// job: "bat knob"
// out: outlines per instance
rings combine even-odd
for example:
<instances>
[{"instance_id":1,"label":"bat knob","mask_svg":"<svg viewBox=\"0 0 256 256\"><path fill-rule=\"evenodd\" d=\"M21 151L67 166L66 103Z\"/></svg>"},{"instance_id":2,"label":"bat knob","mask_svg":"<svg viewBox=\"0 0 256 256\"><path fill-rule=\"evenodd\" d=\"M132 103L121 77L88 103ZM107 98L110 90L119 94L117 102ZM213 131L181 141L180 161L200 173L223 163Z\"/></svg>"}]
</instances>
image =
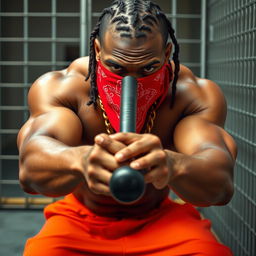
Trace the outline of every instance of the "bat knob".
<instances>
[{"instance_id":1,"label":"bat knob","mask_svg":"<svg viewBox=\"0 0 256 256\"><path fill-rule=\"evenodd\" d=\"M121 203L126 204L130 204L134 203L140 199L143 195L145 191L145 185L144 178L141 172L137 170L133 169L128 166L122 166L114 171L110 181L110 188L112 195L114 199Z\"/></svg>"}]
</instances>

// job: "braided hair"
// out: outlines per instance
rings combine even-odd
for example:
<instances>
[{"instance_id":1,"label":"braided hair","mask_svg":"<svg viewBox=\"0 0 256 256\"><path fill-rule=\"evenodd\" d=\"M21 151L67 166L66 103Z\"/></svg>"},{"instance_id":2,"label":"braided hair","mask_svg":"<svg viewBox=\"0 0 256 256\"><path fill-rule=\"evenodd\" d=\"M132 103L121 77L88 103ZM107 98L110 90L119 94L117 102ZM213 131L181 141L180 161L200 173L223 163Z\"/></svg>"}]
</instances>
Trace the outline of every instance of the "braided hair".
<instances>
[{"instance_id":1,"label":"braided hair","mask_svg":"<svg viewBox=\"0 0 256 256\"><path fill-rule=\"evenodd\" d=\"M163 35L163 39L166 44L169 35L174 45L173 60L175 65L174 74L174 78L172 84L172 95L171 106L173 106L176 92L176 85L180 68L179 55L179 45L176 39L174 30L171 23L158 5L150 1L138 0L117 0L112 3L110 7L104 9L96 25L91 33L90 38L89 70L86 78L86 82L90 78L90 82L91 86L90 91L90 99L87 105L96 104L98 92L96 81L96 70L97 66L96 55L94 46L94 42L96 38L102 39L103 28L103 24L107 22L116 25L115 29L119 32L121 37L125 37L132 38L131 29L135 32L135 37L138 38L147 36L146 32L152 32L152 27L154 23L158 25L158 27L160 22L160 28Z\"/></svg>"}]
</instances>

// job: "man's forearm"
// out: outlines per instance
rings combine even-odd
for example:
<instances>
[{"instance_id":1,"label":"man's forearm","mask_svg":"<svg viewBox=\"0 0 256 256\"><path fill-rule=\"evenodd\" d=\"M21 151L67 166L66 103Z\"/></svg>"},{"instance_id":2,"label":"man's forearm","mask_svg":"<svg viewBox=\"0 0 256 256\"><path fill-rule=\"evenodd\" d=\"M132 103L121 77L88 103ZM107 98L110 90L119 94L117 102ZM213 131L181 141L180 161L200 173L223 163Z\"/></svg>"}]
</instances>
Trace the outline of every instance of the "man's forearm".
<instances>
[{"instance_id":1,"label":"man's forearm","mask_svg":"<svg viewBox=\"0 0 256 256\"><path fill-rule=\"evenodd\" d=\"M62 196L72 192L77 186L85 181L82 171L81 160L81 154L86 155L90 148L90 146L74 147L70 147L52 138L45 136L37 136L30 140L20 150L20 182L24 190L31 193L39 193L48 196Z\"/></svg>"},{"instance_id":2,"label":"man's forearm","mask_svg":"<svg viewBox=\"0 0 256 256\"><path fill-rule=\"evenodd\" d=\"M169 184L172 189L184 200L198 206L205 206L226 204L231 199L233 192L232 174L234 162L229 154L225 151L213 149L206 149L206 150L191 156L173 152L166 150L170 160L173 165L173 170Z\"/></svg>"}]
</instances>

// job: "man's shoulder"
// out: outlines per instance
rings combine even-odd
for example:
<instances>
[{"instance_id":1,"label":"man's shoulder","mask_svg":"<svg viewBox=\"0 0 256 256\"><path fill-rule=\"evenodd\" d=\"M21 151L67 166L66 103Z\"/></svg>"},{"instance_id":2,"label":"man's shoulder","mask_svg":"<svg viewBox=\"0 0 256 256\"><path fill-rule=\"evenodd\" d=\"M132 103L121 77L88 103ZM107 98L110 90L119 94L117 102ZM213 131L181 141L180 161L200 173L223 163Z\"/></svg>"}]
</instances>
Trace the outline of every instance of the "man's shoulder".
<instances>
[{"instance_id":1,"label":"man's shoulder","mask_svg":"<svg viewBox=\"0 0 256 256\"><path fill-rule=\"evenodd\" d=\"M185 94L186 92L193 93L199 93L204 91L205 90L210 90L214 89L211 87L218 87L218 85L212 81L208 79L202 78L199 77L194 74L191 69L184 65L180 65L180 70L177 83L177 88L179 91L183 91Z\"/></svg>"},{"instance_id":2,"label":"man's shoulder","mask_svg":"<svg viewBox=\"0 0 256 256\"><path fill-rule=\"evenodd\" d=\"M87 56L85 57L81 57L73 61L69 66L66 71L67 71L67 74L72 74L83 75L81 76L86 77L88 75L89 57Z\"/></svg>"},{"instance_id":3,"label":"man's shoulder","mask_svg":"<svg viewBox=\"0 0 256 256\"><path fill-rule=\"evenodd\" d=\"M33 84L30 89L29 97L33 99L40 98L46 98L48 102L52 101L55 105L57 102L61 104L64 102L74 102L78 100L78 97L81 97L81 95L88 95L89 91L89 80L85 82L85 78L87 74L88 58L84 57L75 60L66 68L62 70L52 71L44 74L37 79Z\"/></svg>"},{"instance_id":4,"label":"man's shoulder","mask_svg":"<svg viewBox=\"0 0 256 256\"><path fill-rule=\"evenodd\" d=\"M177 84L177 98L184 102L186 115L189 115L202 112L210 112L214 111L215 112L219 112L221 107L224 110L226 106L225 96L220 88L215 82L208 79L198 77L187 67L181 64L179 76Z\"/></svg>"}]
</instances>

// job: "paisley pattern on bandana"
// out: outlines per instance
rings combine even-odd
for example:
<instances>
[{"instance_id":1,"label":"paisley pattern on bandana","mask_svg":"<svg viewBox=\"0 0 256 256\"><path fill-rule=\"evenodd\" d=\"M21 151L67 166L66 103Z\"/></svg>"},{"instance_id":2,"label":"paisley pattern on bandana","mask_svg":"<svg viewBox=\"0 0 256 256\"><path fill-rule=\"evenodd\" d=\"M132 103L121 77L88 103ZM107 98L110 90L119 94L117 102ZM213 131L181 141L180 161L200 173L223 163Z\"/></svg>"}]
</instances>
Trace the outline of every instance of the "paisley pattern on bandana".
<instances>
[{"instance_id":1,"label":"paisley pattern on bandana","mask_svg":"<svg viewBox=\"0 0 256 256\"><path fill-rule=\"evenodd\" d=\"M138 86L137 93L137 109L136 128L136 132L139 133L144 125L147 115L149 109L155 101L159 99L158 106L160 105L166 96L168 91L169 85L172 79L172 71L171 64L164 64L163 67L151 75L140 78L137 79ZM120 107L121 89L122 77L110 71L102 65L102 64L99 60L97 67L97 84L99 95L102 101L105 110L109 120L111 124L115 131L119 132L120 120Z\"/></svg>"}]
</instances>

